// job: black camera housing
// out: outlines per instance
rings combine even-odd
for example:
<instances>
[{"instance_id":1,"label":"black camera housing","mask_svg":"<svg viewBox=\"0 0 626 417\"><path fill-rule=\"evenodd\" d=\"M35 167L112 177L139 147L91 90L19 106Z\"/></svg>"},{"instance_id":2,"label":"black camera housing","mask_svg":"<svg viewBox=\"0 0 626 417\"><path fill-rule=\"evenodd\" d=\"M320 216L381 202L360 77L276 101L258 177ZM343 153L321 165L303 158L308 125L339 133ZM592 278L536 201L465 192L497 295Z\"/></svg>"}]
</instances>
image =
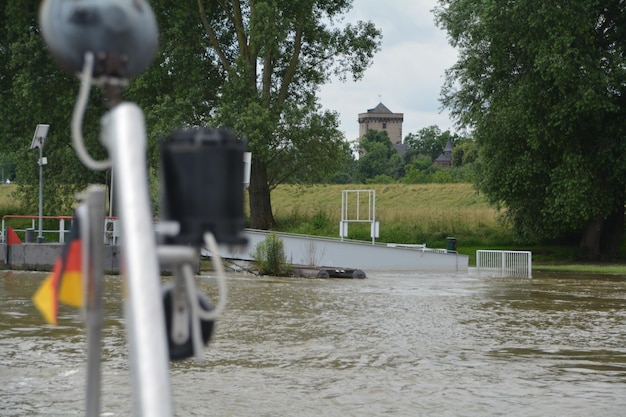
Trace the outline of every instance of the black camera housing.
<instances>
[{"instance_id":1,"label":"black camera housing","mask_svg":"<svg viewBox=\"0 0 626 417\"><path fill-rule=\"evenodd\" d=\"M165 236L165 243L172 244L203 246L205 232L212 232L218 244L245 245L247 240L241 235L245 224L243 209L243 187L244 168L243 156L246 144L229 131L220 129L191 129L175 131L161 143L161 218L167 221L176 221L179 226L178 234Z\"/></svg>"}]
</instances>

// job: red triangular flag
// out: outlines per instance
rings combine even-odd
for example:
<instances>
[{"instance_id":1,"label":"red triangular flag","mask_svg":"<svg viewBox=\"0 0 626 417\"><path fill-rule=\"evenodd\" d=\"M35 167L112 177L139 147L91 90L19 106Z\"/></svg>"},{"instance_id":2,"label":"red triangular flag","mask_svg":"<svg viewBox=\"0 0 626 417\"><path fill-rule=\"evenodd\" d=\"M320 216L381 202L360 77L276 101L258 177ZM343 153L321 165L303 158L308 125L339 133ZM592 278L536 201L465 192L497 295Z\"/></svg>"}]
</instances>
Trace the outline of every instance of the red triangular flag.
<instances>
[{"instance_id":1,"label":"red triangular flag","mask_svg":"<svg viewBox=\"0 0 626 417\"><path fill-rule=\"evenodd\" d=\"M11 245L14 244L22 244L22 242L17 234L11 226L7 227L7 244Z\"/></svg>"}]
</instances>

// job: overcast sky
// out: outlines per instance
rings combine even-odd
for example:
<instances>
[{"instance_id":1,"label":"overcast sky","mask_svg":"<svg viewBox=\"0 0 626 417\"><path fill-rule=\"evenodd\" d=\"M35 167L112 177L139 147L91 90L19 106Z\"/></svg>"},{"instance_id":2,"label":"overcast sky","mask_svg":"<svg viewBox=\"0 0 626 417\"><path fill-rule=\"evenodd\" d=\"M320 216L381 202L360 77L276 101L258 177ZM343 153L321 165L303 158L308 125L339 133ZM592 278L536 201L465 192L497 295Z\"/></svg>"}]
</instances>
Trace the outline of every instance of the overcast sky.
<instances>
[{"instance_id":1,"label":"overcast sky","mask_svg":"<svg viewBox=\"0 0 626 417\"><path fill-rule=\"evenodd\" d=\"M446 112L441 112L439 98L445 70L453 65L458 54L447 42L446 33L435 25L432 10L437 5L437 0L353 0L353 8L346 18L345 23L371 20L382 32L383 37L380 51L375 56L372 65L366 70L365 75L360 81L354 82L350 79L344 83L336 80L322 87L320 95L322 105L326 109L335 110L339 113L341 123L340 128L345 134L347 140L351 142L358 138L358 114L376 106L380 101L394 113L404 113L403 138L410 133L414 133L425 127L437 124L442 130L453 129L453 125Z\"/></svg>"}]
</instances>

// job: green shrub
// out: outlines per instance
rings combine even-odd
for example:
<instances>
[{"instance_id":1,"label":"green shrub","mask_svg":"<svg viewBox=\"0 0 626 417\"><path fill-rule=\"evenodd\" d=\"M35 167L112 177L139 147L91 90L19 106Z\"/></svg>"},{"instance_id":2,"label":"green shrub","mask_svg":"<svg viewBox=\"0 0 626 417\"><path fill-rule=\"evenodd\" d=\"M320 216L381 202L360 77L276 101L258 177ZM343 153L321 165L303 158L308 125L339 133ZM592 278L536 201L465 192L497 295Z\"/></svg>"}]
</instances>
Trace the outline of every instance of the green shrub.
<instances>
[{"instance_id":1,"label":"green shrub","mask_svg":"<svg viewBox=\"0 0 626 417\"><path fill-rule=\"evenodd\" d=\"M311 222L314 229L318 231L321 230L325 229L329 227L331 223L329 217L326 213L326 212L320 209L318 209L318 210L314 215Z\"/></svg>"},{"instance_id":2,"label":"green shrub","mask_svg":"<svg viewBox=\"0 0 626 417\"><path fill-rule=\"evenodd\" d=\"M286 258L284 250L284 243L276 233L272 232L267 235L264 241L259 243L255 248L253 255L254 263L260 274L264 275L281 276L289 276L292 272L291 266L286 262Z\"/></svg>"},{"instance_id":3,"label":"green shrub","mask_svg":"<svg viewBox=\"0 0 626 417\"><path fill-rule=\"evenodd\" d=\"M367 184L389 184L396 183L396 180L395 180L390 176L386 174L379 174L372 178L369 178L365 180L366 185Z\"/></svg>"}]
</instances>

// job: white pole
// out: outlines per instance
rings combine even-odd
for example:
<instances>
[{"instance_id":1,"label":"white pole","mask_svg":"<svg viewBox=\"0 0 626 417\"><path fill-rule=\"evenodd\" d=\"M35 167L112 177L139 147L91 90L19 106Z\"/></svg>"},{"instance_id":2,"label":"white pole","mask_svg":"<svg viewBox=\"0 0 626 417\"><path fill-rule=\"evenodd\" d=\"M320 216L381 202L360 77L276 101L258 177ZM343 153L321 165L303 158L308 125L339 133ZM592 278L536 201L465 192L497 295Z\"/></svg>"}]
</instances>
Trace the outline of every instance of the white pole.
<instances>
[{"instance_id":1,"label":"white pole","mask_svg":"<svg viewBox=\"0 0 626 417\"><path fill-rule=\"evenodd\" d=\"M119 194L118 206L122 232L123 273L126 277L125 312L135 405L134 415L157 417L173 416L169 371L169 359L165 325L165 315L163 306L159 263L157 258L156 241L152 219L146 165L146 136L143 112L136 104L125 102L115 107L102 118L104 144L108 147L116 174L116 189Z\"/></svg>"},{"instance_id":2,"label":"white pole","mask_svg":"<svg viewBox=\"0 0 626 417\"><path fill-rule=\"evenodd\" d=\"M102 357L102 330L104 318L103 296L104 286L103 276L104 250L104 231L102 227L105 211L105 192L104 187L92 185L87 189L85 200L76 211L77 216L80 217L80 233L83 240L83 249L82 267L83 281L87 284L84 289L85 299L85 317L87 332L87 377L86 416L91 417L100 416L101 407Z\"/></svg>"},{"instance_id":3,"label":"white pole","mask_svg":"<svg viewBox=\"0 0 626 417\"><path fill-rule=\"evenodd\" d=\"M114 192L114 170L112 166L111 168L110 178L110 182L109 209L109 217L113 217L113 212Z\"/></svg>"},{"instance_id":4,"label":"white pole","mask_svg":"<svg viewBox=\"0 0 626 417\"><path fill-rule=\"evenodd\" d=\"M346 230L344 230L344 222L347 218L346 214L347 212L347 199L346 201L347 192L346 190L342 190L341 211L340 232L340 237L342 242L345 236L346 238L347 236Z\"/></svg>"},{"instance_id":5,"label":"white pole","mask_svg":"<svg viewBox=\"0 0 626 417\"><path fill-rule=\"evenodd\" d=\"M370 199L371 203L372 210L371 208L372 223L374 226L374 232L376 231L376 219L375 221L376 215L376 205L375 190L370 191ZM375 242L375 237L376 233L373 233L372 234L372 244L376 243Z\"/></svg>"},{"instance_id":6,"label":"white pole","mask_svg":"<svg viewBox=\"0 0 626 417\"><path fill-rule=\"evenodd\" d=\"M39 231L37 239L38 243L43 243L42 227L43 207L43 191L42 187L43 183L43 140L39 137L39 220L38 218L39 224Z\"/></svg>"}]
</instances>

